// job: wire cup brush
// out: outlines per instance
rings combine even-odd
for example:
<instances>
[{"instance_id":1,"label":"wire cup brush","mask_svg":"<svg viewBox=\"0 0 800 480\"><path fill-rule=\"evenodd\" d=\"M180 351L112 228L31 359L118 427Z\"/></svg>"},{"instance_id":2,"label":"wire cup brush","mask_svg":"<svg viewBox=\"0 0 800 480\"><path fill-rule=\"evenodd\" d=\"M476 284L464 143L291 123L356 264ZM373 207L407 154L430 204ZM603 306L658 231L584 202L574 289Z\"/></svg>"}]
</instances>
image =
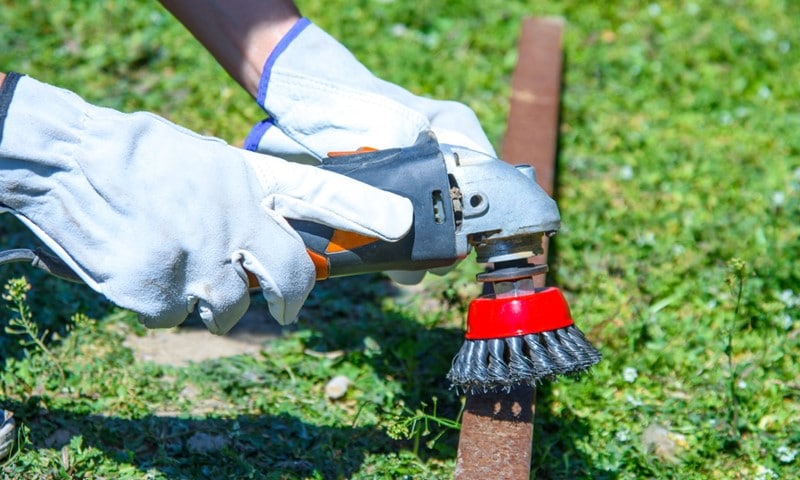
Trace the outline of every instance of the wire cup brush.
<instances>
[{"instance_id":1,"label":"wire cup brush","mask_svg":"<svg viewBox=\"0 0 800 480\"><path fill-rule=\"evenodd\" d=\"M559 289L552 287L534 290L532 276L547 272L546 265L508 266L500 264L496 270L478 276L478 280L489 283L495 292L473 300L470 304L468 313L466 339L453 361L447 377L454 387L471 391L484 392L496 389L509 389L518 385L536 386L544 380L584 372L601 360L601 354L574 324L567 303Z\"/></svg>"}]
</instances>

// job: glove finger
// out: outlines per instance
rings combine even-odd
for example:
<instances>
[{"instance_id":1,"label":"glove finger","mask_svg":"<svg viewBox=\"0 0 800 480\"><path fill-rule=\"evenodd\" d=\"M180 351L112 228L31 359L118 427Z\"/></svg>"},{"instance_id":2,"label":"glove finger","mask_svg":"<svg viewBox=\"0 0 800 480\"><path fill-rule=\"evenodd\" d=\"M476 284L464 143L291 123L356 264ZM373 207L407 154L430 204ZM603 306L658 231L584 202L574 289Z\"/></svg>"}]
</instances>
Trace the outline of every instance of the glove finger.
<instances>
[{"instance_id":1,"label":"glove finger","mask_svg":"<svg viewBox=\"0 0 800 480\"><path fill-rule=\"evenodd\" d=\"M234 263L257 277L262 294L267 301L271 315L282 325L290 324L296 321L301 308L315 283L315 269L300 238L282 218L277 220L287 225L275 229L271 232L269 245L258 244L247 250L237 250L234 254Z\"/></svg>"},{"instance_id":2,"label":"glove finger","mask_svg":"<svg viewBox=\"0 0 800 480\"><path fill-rule=\"evenodd\" d=\"M388 241L397 241L409 231L413 218L413 206L407 198L376 188L345 176L313 167L277 161L266 162L256 155L248 159L267 194L261 206L286 218L310 221Z\"/></svg>"},{"instance_id":3,"label":"glove finger","mask_svg":"<svg viewBox=\"0 0 800 480\"><path fill-rule=\"evenodd\" d=\"M413 208L409 200L393 194L389 194L401 201L396 201L390 197L384 197L379 195L363 195L363 204L337 200L326 204L320 204L318 200L277 194L265 198L265 204L286 218L310 221L328 226L338 230L344 230L392 242L397 241L404 237L410 229L413 212Z\"/></svg>"},{"instance_id":4,"label":"glove finger","mask_svg":"<svg viewBox=\"0 0 800 480\"><path fill-rule=\"evenodd\" d=\"M250 305L250 299L246 281L232 273L227 280L223 280L226 284L226 288L213 290L207 293L224 293L229 298L222 298L218 295L210 299L199 299L195 308L200 318L211 333L218 335L225 335L243 317ZM241 288L233 287L240 284Z\"/></svg>"},{"instance_id":5,"label":"glove finger","mask_svg":"<svg viewBox=\"0 0 800 480\"><path fill-rule=\"evenodd\" d=\"M151 315L139 312L137 314L139 322L149 329L154 329L171 328L179 325L185 321L190 312L185 309L175 309L168 311L160 311L155 315ZM135 307L130 309L135 311Z\"/></svg>"},{"instance_id":6,"label":"glove finger","mask_svg":"<svg viewBox=\"0 0 800 480\"><path fill-rule=\"evenodd\" d=\"M202 283L188 284L184 297L185 301L169 301L153 314L143 313L138 309L139 305L127 307L139 312L139 320L148 328L172 328L184 322L189 315L193 313L199 317L210 332L219 335L226 334L246 312L250 304L250 300L246 274L242 269L239 258L235 254L230 265L223 265L215 272L210 272L203 278Z\"/></svg>"},{"instance_id":7,"label":"glove finger","mask_svg":"<svg viewBox=\"0 0 800 480\"><path fill-rule=\"evenodd\" d=\"M423 111L430 120L431 126L440 143L465 147L491 156L496 157L496 152L485 134L475 113L468 107L462 103L451 101L436 101L420 98L415 107Z\"/></svg>"}]
</instances>

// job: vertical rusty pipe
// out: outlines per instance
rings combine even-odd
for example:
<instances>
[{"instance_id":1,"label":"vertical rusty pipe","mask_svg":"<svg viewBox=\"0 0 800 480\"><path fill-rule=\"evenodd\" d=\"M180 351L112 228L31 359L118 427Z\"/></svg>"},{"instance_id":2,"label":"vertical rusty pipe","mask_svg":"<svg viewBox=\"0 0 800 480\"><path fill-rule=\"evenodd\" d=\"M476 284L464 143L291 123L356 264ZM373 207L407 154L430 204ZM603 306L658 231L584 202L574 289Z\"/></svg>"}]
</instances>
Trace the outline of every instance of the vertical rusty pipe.
<instances>
[{"instance_id":1,"label":"vertical rusty pipe","mask_svg":"<svg viewBox=\"0 0 800 480\"><path fill-rule=\"evenodd\" d=\"M525 18L522 24L517 65L512 80L511 104L507 131L503 144L503 158L511 164L525 163L535 166L538 182L549 195L553 194L557 148L562 62L562 42L563 20L554 18ZM459 441L455 480L522 480L530 477L536 390L532 387L520 386L508 392L467 393ZM545 243L545 254L533 261L546 264L547 247ZM544 276L538 276L539 286L544 286Z\"/></svg>"},{"instance_id":2,"label":"vertical rusty pipe","mask_svg":"<svg viewBox=\"0 0 800 480\"><path fill-rule=\"evenodd\" d=\"M473 393L467 394L465 409L462 419L455 476L458 480L519 479L528 479L530 474L530 464L536 388L518 387L509 392L495 393Z\"/></svg>"},{"instance_id":3,"label":"vertical rusty pipe","mask_svg":"<svg viewBox=\"0 0 800 480\"><path fill-rule=\"evenodd\" d=\"M538 184L552 197L555 180L555 161L557 155L562 67L562 35L564 24L561 18L527 18L523 20L518 52L518 60L512 79L512 87L507 131L502 145L503 160L513 164L531 164L536 170Z\"/></svg>"}]
</instances>

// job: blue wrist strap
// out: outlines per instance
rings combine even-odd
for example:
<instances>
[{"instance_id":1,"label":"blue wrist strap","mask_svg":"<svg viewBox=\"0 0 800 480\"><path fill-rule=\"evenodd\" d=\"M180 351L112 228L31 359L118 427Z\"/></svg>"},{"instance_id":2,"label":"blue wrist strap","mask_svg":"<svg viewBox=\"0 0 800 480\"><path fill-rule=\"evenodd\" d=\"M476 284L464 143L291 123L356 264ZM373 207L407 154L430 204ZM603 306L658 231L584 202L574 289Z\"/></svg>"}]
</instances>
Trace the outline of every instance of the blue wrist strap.
<instances>
[{"instance_id":1,"label":"blue wrist strap","mask_svg":"<svg viewBox=\"0 0 800 480\"><path fill-rule=\"evenodd\" d=\"M291 43L311 22L308 18L303 17L295 23L285 36L280 40L267 59L264 64L257 92L256 101L262 108L266 110L265 101L266 96L272 69L279 56L286 50ZM244 141L243 147L248 150L257 151L259 143L269 128L275 126L270 118L267 118L254 125Z\"/></svg>"},{"instance_id":2,"label":"blue wrist strap","mask_svg":"<svg viewBox=\"0 0 800 480\"><path fill-rule=\"evenodd\" d=\"M303 17L295 23L295 24L279 42L270 54L265 63L263 68L256 99L263 109L272 68L278 58L288 47L295 38L307 27L312 23L309 19Z\"/></svg>"}]
</instances>

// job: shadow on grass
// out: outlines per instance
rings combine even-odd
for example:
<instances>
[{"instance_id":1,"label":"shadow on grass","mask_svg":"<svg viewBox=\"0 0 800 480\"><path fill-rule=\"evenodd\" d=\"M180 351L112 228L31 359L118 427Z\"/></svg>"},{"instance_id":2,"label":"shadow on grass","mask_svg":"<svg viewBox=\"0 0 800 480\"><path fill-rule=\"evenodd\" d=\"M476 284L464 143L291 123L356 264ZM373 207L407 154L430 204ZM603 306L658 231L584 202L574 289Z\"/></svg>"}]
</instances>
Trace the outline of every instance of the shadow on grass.
<instances>
[{"instance_id":1,"label":"shadow on grass","mask_svg":"<svg viewBox=\"0 0 800 480\"><path fill-rule=\"evenodd\" d=\"M26 448L59 450L75 436L81 435L83 451L88 447L99 449L106 458L121 465L129 465L143 473L154 469L173 479L222 478L348 478L361 471L367 456L392 454L411 445L390 440L382 429L374 426L322 426L310 424L288 414L199 419L149 415L141 418L127 419L52 409L43 410L35 397L26 404L11 402L8 406L31 429L30 444ZM580 419L554 416L548 410L549 387L543 386L539 392L534 438L532 478L616 478L607 472L595 470L576 444L588 435L588 425ZM439 397L439 415L454 419L460 407L460 399L446 387L442 372L436 372L420 362L421 367L407 372L402 384L411 387L403 397L412 410L434 395ZM433 449L421 449L421 459L451 460L455 458L458 439L457 431L448 431ZM434 329L425 333L417 332L414 341L430 347L430 342L438 343L447 336L454 345L459 342L460 333L449 329ZM435 351L414 353L421 359L440 365L450 356L449 345L444 343ZM90 456L76 455L72 460L73 465L92 461ZM390 473L374 470L375 478L390 478ZM378 328L385 328L398 318L392 318ZM396 468L391 462L385 467Z\"/></svg>"},{"instance_id":2,"label":"shadow on grass","mask_svg":"<svg viewBox=\"0 0 800 480\"><path fill-rule=\"evenodd\" d=\"M348 478L358 471L366 455L388 453L383 433L372 428L311 426L289 415L238 416L233 418L186 419L171 417L149 416L133 419L80 414L61 410L41 410L33 403L26 405L11 403L11 407L31 428L31 448L46 448L59 449L77 435L82 437L81 447L71 460L73 467L93 461L86 447L98 448L103 455L122 465L130 465L144 473L155 469L172 479L221 478L306 478L319 474L323 478Z\"/></svg>"}]
</instances>

